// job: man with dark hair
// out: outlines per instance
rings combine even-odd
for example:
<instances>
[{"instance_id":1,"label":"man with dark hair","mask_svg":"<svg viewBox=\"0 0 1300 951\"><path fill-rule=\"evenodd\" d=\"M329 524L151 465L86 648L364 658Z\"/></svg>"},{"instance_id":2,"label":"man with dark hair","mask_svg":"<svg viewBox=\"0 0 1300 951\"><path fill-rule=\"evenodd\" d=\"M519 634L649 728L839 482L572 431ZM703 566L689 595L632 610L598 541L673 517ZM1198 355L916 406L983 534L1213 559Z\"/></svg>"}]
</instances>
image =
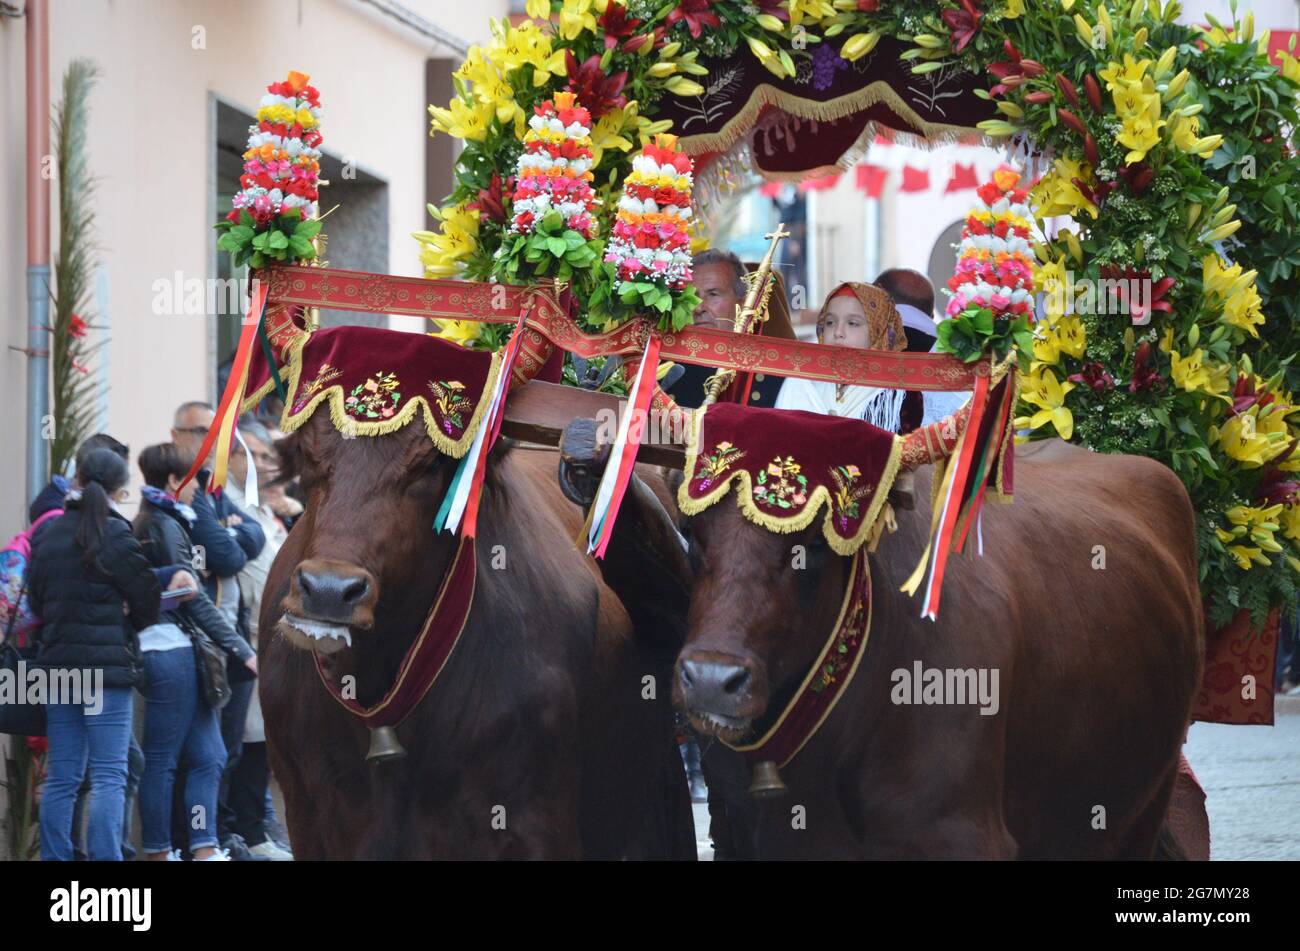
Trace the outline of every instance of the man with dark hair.
<instances>
[{"instance_id":1,"label":"man with dark hair","mask_svg":"<svg viewBox=\"0 0 1300 951\"><path fill-rule=\"evenodd\" d=\"M874 283L887 292L894 301L902 319L907 340L907 352L930 352L937 337L937 331L933 315L935 300L934 287L926 276L915 270L900 268L893 268L882 272Z\"/></svg>"},{"instance_id":2,"label":"man with dark hair","mask_svg":"<svg viewBox=\"0 0 1300 951\"><path fill-rule=\"evenodd\" d=\"M695 256L692 265L694 287L701 300L693 315L693 326L730 331L734 328L736 309L742 302L746 293L745 266L735 253L712 247ZM682 375L666 388L678 405L688 408L697 408L703 402L705 382L718 370L713 367L684 364ZM769 408L774 405L782 380L769 374L753 374L748 405Z\"/></svg>"},{"instance_id":3,"label":"man with dark hair","mask_svg":"<svg viewBox=\"0 0 1300 951\"><path fill-rule=\"evenodd\" d=\"M261 523L233 503L229 491L210 496L205 490L212 473L206 468L214 451L210 449L196 478L200 489L191 503L195 518L190 535L202 562L197 563L207 595L246 641L250 641L249 608L237 577L249 561L258 557L267 541ZM219 791L217 824L222 847L234 860L258 859L234 831L234 814L229 802L230 781L239 758L247 713L256 684L252 672L234 665L228 672L232 695L221 713L221 725L228 756ZM177 407L171 432L172 441L190 461L197 457L214 421L212 405L201 401L189 401ZM185 823L174 823L173 841L185 841Z\"/></svg>"}]
</instances>

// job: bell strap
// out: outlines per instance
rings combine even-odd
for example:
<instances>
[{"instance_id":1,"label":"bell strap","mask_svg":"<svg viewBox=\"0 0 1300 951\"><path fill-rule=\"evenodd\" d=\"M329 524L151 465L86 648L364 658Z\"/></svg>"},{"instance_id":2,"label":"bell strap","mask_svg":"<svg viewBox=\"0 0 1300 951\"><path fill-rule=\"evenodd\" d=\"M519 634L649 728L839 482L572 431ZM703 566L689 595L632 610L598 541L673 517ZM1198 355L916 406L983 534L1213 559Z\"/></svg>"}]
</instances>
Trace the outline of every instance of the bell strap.
<instances>
[{"instance_id":1,"label":"bell strap","mask_svg":"<svg viewBox=\"0 0 1300 951\"><path fill-rule=\"evenodd\" d=\"M343 697L340 687L331 681L324 670L320 656L315 654L316 668L325 687L342 706L355 715L369 728L398 725L414 710L432 686L460 639L473 603L476 577L476 551L473 537L462 536L422 629L404 656L393 684L378 703L368 709L355 700Z\"/></svg>"},{"instance_id":2,"label":"bell strap","mask_svg":"<svg viewBox=\"0 0 1300 951\"><path fill-rule=\"evenodd\" d=\"M838 618L815 663L794 695L773 725L758 740L748 744L724 743L732 749L744 754L750 762L772 761L783 768L815 734L847 689L864 654L870 632L872 607L870 570L865 550L861 548L852 557L849 580Z\"/></svg>"}]
</instances>

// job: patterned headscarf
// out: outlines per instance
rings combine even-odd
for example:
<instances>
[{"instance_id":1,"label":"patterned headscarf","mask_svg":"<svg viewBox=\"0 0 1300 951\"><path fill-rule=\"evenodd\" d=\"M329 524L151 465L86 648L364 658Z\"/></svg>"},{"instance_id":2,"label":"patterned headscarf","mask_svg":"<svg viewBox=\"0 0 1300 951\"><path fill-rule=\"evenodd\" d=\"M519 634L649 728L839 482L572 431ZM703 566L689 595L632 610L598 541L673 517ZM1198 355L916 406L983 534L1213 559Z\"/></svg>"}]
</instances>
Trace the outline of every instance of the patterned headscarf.
<instances>
[{"instance_id":1,"label":"patterned headscarf","mask_svg":"<svg viewBox=\"0 0 1300 951\"><path fill-rule=\"evenodd\" d=\"M863 282L844 282L833 290L826 298L818 314L817 329L819 339L822 334L830 302L837 296L850 292L859 300L867 319L869 332L868 349L903 351L907 345L903 323L891 297L886 291L872 284Z\"/></svg>"}]
</instances>

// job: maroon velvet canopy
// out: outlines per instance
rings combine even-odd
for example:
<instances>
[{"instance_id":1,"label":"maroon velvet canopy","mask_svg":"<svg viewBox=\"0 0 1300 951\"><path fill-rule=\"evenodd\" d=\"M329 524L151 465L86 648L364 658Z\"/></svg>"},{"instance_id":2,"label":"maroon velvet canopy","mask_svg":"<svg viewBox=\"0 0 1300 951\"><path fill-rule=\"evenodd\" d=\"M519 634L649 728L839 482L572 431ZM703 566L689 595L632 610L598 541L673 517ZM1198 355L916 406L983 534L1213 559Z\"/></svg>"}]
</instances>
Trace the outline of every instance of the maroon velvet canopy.
<instances>
[{"instance_id":1,"label":"maroon velvet canopy","mask_svg":"<svg viewBox=\"0 0 1300 951\"><path fill-rule=\"evenodd\" d=\"M813 45L798 60L794 78L777 78L745 49L727 60L701 62L710 72L698 80L706 91L699 97L666 97L660 117L670 119L685 151L694 157L698 174L727 153L747 144L752 155L743 161L769 179L801 179L851 164L876 132L888 130L937 141L979 137L976 123L998 115L990 102L978 98L973 90L984 86L984 78L951 65L921 76L911 73L913 62L899 59L907 44L884 37L871 53L851 63L838 56L843 37Z\"/></svg>"}]
</instances>

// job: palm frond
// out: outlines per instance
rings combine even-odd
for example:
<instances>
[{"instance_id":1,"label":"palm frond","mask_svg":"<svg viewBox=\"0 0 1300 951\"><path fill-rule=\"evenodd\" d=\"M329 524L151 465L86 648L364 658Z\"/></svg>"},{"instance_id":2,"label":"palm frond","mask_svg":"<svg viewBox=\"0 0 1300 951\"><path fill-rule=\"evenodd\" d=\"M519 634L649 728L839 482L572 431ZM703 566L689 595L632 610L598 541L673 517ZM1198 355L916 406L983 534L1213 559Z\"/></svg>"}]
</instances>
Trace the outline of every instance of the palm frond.
<instances>
[{"instance_id":1,"label":"palm frond","mask_svg":"<svg viewBox=\"0 0 1300 951\"><path fill-rule=\"evenodd\" d=\"M51 369L55 431L51 443L51 469L61 471L94 424L98 383L91 374L81 372L77 367L86 367L103 343L72 335L74 315L88 323L92 294L92 281L96 265L95 218L91 207L97 183L91 172L86 139L88 124L88 98L100 71L90 60L80 59L71 62L64 76L62 95L54 116L58 179L59 215L59 248L53 271L51 341Z\"/></svg>"}]
</instances>

